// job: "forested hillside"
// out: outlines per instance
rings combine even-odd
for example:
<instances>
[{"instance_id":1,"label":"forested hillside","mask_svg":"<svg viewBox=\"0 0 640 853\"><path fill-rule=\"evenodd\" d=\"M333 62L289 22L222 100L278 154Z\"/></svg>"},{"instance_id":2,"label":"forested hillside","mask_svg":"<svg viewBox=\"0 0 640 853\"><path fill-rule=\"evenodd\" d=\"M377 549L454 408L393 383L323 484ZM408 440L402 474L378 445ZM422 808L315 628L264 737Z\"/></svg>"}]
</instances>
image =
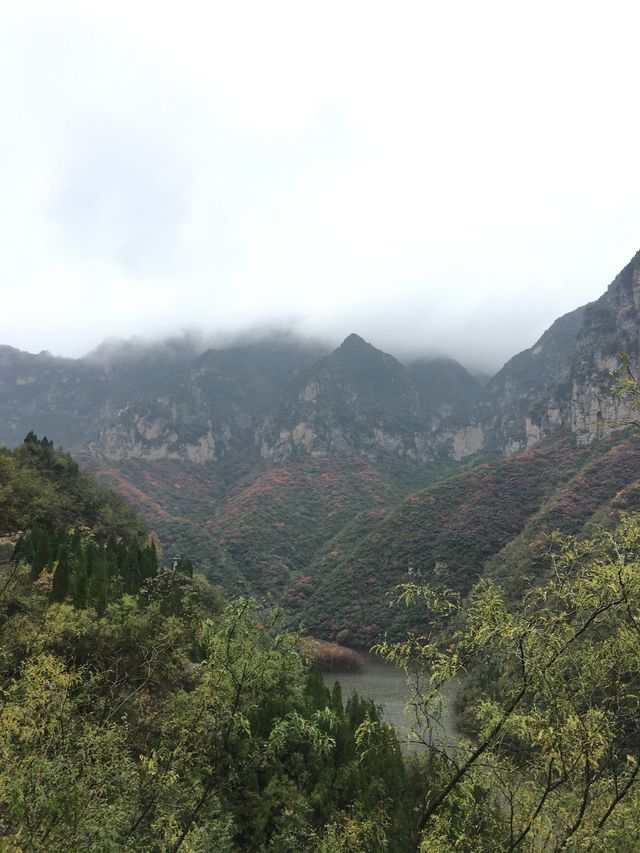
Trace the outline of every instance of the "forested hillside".
<instances>
[{"instance_id":1,"label":"forested hillside","mask_svg":"<svg viewBox=\"0 0 640 853\"><path fill-rule=\"evenodd\" d=\"M618 430L633 415L624 398L611 392L624 350L633 368L639 361L640 258L638 254L618 275L601 298L558 319L533 346L514 357L484 385L460 365L446 357L400 361L352 333L335 350L285 334L211 349L186 338L161 343L106 345L84 359L72 360L0 350L0 438L15 445L36 425L51 425L56 443L81 451L82 465L96 473L139 511L162 547L173 554L189 552L209 578L231 595L244 591L268 593L286 604L293 622L301 617L320 634L365 644L402 618L387 606L394 584L415 572L465 590L486 571L521 589L543 569L547 534L554 524L569 532L581 527L590 516L606 518L621 489L632 503L637 461ZM360 513L385 515L366 538L354 533L354 520ZM426 511L426 499L437 501L437 509Z\"/></svg>"},{"instance_id":2,"label":"forested hillside","mask_svg":"<svg viewBox=\"0 0 640 853\"><path fill-rule=\"evenodd\" d=\"M552 545L549 535L556 530L578 535L593 518L602 523L615 523L624 508L635 508L640 480L640 443L636 437L607 439L588 447L577 447L567 435L549 439L535 448L502 461L479 466L413 494L394 509L363 514L322 549L309 568L305 599L300 607L301 619L312 633L347 644L366 645L386 631L400 637L408 628L403 611L392 607L396 585L407 582L427 583L466 594L481 577L496 577L516 596L546 578Z\"/></svg>"},{"instance_id":3,"label":"forested hillside","mask_svg":"<svg viewBox=\"0 0 640 853\"><path fill-rule=\"evenodd\" d=\"M4 540L16 542L11 559L0 562L0 845L8 850L61 851L305 851L321 853L553 850L635 851L638 840L638 686L640 675L637 634L640 606L640 531L634 518L588 540L559 542L547 572L550 580L518 602L491 583L472 584L463 572L467 597L424 587L416 572L397 606L408 612L417 607L419 631L378 649L413 677L414 738L425 747L421 753L403 754L396 735L371 700L329 691L306 655L310 644L287 629L282 613L247 597L225 600L187 558L164 560L132 511L48 441L31 434L19 449L1 452L0 491ZM509 490L537 454L510 460L510 467L486 466L427 490L398 510L437 505L442 494L457 487L459 530L472 496L470 477L476 488ZM442 684L465 674L461 709L474 739L440 749L439 723ZM558 468L564 453L572 470L585 470L593 461L559 441L546 451L545 474L578 492L577 480ZM381 509L364 514L340 536L364 536L390 520ZM623 470L633 454L631 445L608 451L610 471ZM522 507L545 504L542 474L522 497ZM522 524L515 514L508 522L511 532Z\"/></svg>"},{"instance_id":4,"label":"forested hillside","mask_svg":"<svg viewBox=\"0 0 640 853\"><path fill-rule=\"evenodd\" d=\"M17 451L1 450L0 485L2 533L16 544L11 559L0 563L0 845L8 850L59 851L119 851L351 849L349 838L371 850L408 850L416 847L418 831L413 811L424 789L423 770L403 762L397 739L370 700L330 694L310 665L298 636L285 632L281 617L247 598L226 602L187 559L159 563L141 523L123 501L77 467L71 458L32 434Z\"/></svg>"}]
</instances>

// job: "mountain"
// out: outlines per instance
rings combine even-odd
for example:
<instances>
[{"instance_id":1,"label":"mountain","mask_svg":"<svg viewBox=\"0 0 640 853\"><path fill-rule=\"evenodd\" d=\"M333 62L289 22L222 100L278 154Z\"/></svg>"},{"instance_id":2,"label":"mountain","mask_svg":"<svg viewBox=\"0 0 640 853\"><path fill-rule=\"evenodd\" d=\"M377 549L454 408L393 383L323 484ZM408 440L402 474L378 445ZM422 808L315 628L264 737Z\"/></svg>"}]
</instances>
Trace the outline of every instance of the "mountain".
<instances>
[{"instance_id":1,"label":"mountain","mask_svg":"<svg viewBox=\"0 0 640 853\"><path fill-rule=\"evenodd\" d=\"M397 584L415 582L453 589L465 596L480 577L499 579L515 596L550 572L553 532L558 529L567 534L587 532L590 521L616 521L621 511L640 506L640 439L630 434L622 441L614 435L588 446L579 446L567 433L545 439L536 447L492 463L480 465L410 495L396 507L365 512L324 546L309 567L304 601L300 608L300 618L311 633L349 645L366 646L386 631L400 638L408 628L405 610L393 607Z\"/></svg>"},{"instance_id":2,"label":"mountain","mask_svg":"<svg viewBox=\"0 0 640 853\"><path fill-rule=\"evenodd\" d=\"M566 384L570 378L577 351L577 340L584 318L586 309L581 307L556 320L533 346L513 357L486 385L480 409L480 419L484 425L487 443L502 450L506 455L535 444L545 434L551 433L563 423L557 401L567 398Z\"/></svg>"},{"instance_id":3,"label":"mountain","mask_svg":"<svg viewBox=\"0 0 640 853\"><path fill-rule=\"evenodd\" d=\"M508 455L534 445L544 437L562 428L570 429L579 444L588 444L606 435L619 424L632 418L630 407L611 391L615 374L620 368L620 352L626 352L634 365L640 364L640 252L638 252L613 281L599 299L558 319L531 348L515 356L488 382L477 416L481 429L481 447Z\"/></svg>"},{"instance_id":4,"label":"mountain","mask_svg":"<svg viewBox=\"0 0 640 853\"><path fill-rule=\"evenodd\" d=\"M13 446L34 426L51 434L72 451L103 459L181 459L201 464L237 454L282 460L300 451L321 454L356 452L371 458L389 453L429 461L440 452L446 453L454 434L446 429L454 411L460 424L480 389L479 381L453 360L414 363L408 368L354 334L328 355L317 346L286 337L199 353L156 347L110 352L108 358L60 359L45 353L35 356L4 346L0 355L0 441Z\"/></svg>"},{"instance_id":5,"label":"mountain","mask_svg":"<svg viewBox=\"0 0 640 853\"><path fill-rule=\"evenodd\" d=\"M446 455L434 465L435 445L449 440L434 427L461 405L449 376L453 372L471 396L480 383L455 362L426 362L407 367L353 334L333 352L287 337L198 352L187 346L107 347L81 360L57 359L44 353L36 357L5 347L1 370L0 435L10 445L33 425L80 453L85 464L141 511L164 545L176 553L190 552L214 580L231 593L248 585L257 591L279 591L296 585L316 550L358 512L392 502L454 467ZM437 390L429 405L429 387Z\"/></svg>"},{"instance_id":6,"label":"mountain","mask_svg":"<svg viewBox=\"0 0 640 853\"><path fill-rule=\"evenodd\" d=\"M618 429L633 413L611 390L620 350L628 353L634 366L639 362L640 252L618 275L601 298L558 319L533 346L514 357L485 383L451 359L421 359L405 364L352 333L334 350L284 334L213 349L189 340L150 345L106 345L82 360L62 359L0 347L0 441L14 446L33 428L80 454L84 466L93 470L139 510L168 550L192 554L212 578L230 592L246 588L276 595L328 637L346 631L361 643L370 629L388 624L387 592L411 569L448 582L463 592L484 572L502 579L542 570L533 542L555 521L570 533L620 501L604 484L580 498L580 483L608 483L633 504L636 464L633 447ZM558 508L575 505L580 524L573 531ZM434 499L439 512L422 514L416 508Z\"/></svg>"},{"instance_id":7,"label":"mountain","mask_svg":"<svg viewBox=\"0 0 640 853\"><path fill-rule=\"evenodd\" d=\"M443 452L449 455L447 446L454 434L449 426L453 414L472 401L479 391L480 383L460 365L450 360L414 363L407 368L392 356L379 350L355 334L350 334L336 350L315 363L300 376L287 403L269 431L263 434L262 455L271 458L287 458L300 449L318 456L336 453L358 453L372 460L383 456L406 457L427 463ZM457 385L448 381L452 371L456 373Z\"/></svg>"},{"instance_id":8,"label":"mountain","mask_svg":"<svg viewBox=\"0 0 640 853\"><path fill-rule=\"evenodd\" d=\"M355 453L372 460L390 455L430 463L441 457L460 459L478 452L507 455L533 445L562 428L568 428L583 444L605 435L627 412L610 391L620 351L626 351L636 364L639 356L640 252L615 279L601 298L558 319L532 347L515 356L485 384L450 359L419 360L405 365L352 333L333 353L288 335L204 351L185 344L104 348L83 359L60 359L45 353L35 355L0 346L0 442L16 446L30 429L45 431L70 450L103 459L180 459L203 463L239 454L281 461L301 452L314 454Z\"/></svg>"},{"instance_id":9,"label":"mountain","mask_svg":"<svg viewBox=\"0 0 640 853\"><path fill-rule=\"evenodd\" d=\"M6 546L15 541L22 533L35 527L91 530L94 538L104 540L113 537L133 540L147 535L145 524L132 510L131 506L116 494L107 489L90 474L80 469L76 461L67 454L53 447L53 443L45 438L39 439L31 432L19 448L11 449L0 447L0 538Z\"/></svg>"}]
</instances>

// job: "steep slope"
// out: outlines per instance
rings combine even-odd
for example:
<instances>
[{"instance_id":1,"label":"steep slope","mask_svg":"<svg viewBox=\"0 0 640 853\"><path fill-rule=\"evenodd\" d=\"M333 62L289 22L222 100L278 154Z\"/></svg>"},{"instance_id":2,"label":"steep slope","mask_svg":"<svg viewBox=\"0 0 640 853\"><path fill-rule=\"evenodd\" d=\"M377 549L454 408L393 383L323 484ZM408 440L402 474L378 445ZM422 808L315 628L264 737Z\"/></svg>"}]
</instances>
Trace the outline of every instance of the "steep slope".
<instances>
[{"instance_id":1,"label":"steep slope","mask_svg":"<svg viewBox=\"0 0 640 853\"><path fill-rule=\"evenodd\" d=\"M533 347L513 357L486 385L478 417L485 425L486 441L489 445L498 446L507 454L535 444L543 435L553 432L563 421L554 400L566 399L566 385L571 374L577 350L577 340L584 318L586 309L581 307L556 320Z\"/></svg>"},{"instance_id":2,"label":"steep slope","mask_svg":"<svg viewBox=\"0 0 640 853\"><path fill-rule=\"evenodd\" d=\"M613 281L603 296L586 308L584 320L577 341L577 352L572 371L568 404L564 413L565 420L580 443L588 443L608 433L612 427L631 418L632 414L627 405L611 392L612 376L618 370L620 351L628 354L634 367L640 366L640 251Z\"/></svg>"},{"instance_id":3,"label":"steep slope","mask_svg":"<svg viewBox=\"0 0 640 853\"><path fill-rule=\"evenodd\" d=\"M219 443L217 455L221 455L235 442L256 444L251 430L272 410L296 374L324 353L317 345L285 336L251 344L231 346L223 350L194 351L192 347L166 344L104 347L82 359L55 358L46 352L36 356L8 347L0 347L0 441L14 447L30 429L37 427L71 450L87 448L92 455L116 459L129 458L179 458L204 462L216 456L215 440Z\"/></svg>"},{"instance_id":4,"label":"steep slope","mask_svg":"<svg viewBox=\"0 0 640 853\"><path fill-rule=\"evenodd\" d=\"M404 368L396 359L372 346L353 333L332 353L314 364L304 373L277 422L274 437L267 436L263 448L263 455L285 458L297 447L318 454L365 450L374 444L398 447L402 440L398 435L413 435L418 425L417 398Z\"/></svg>"},{"instance_id":5,"label":"steep slope","mask_svg":"<svg viewBox=\"0 0 640 853\"><path fill-rule=\"evenodd\" d=\"M357 457L335 457L329 460L307 456L255 471L232 488L227 500L207 525L207 529L229 553L236 564L240 566L252 589L261 592L278 592L306 574L308 566L316 551L360 511L396 501L399 495L378 471Z\"/></svg>"},{"instance_id":6,"label":"steep slope","mask_svg":"<svg viewBox=\"0 0 640 853\"><path fill-rule=\"evenodd\" d=\"M462 412L468 414L479 389L479 382L456 362L446 359L416 362L406 368L392 356L377 349L357 335L352 333L334 352L312 365L302 376L290 399L263 437L262 456L282 460L299 451L320 455L335 453L356 453L372 459L408 457L419 462L432 462L439 454L456 456L452 446L457 422L463 421Z\"/></svg>"},{"instance_id":7,"label":"steep slope","mask_svg":"<svg viewBox=\"0 0 640 853\"><path fill-rule=\"evenodd\" d=\"M466 423L469 413L480 397L482 389L481 381L471 374L455 360L447 358L428 359L422 358L408 364L407 369L413 387L417 395L419 408L424 417L439 415L444 418L455 412L458 416L459 420Z\"/></svg>"},{"instance_id":8,"label":"steep slope","mask_svg":"<svg viewBox=\"0 0 640 853\"><path fill-rule=\"evenodd\" d=\"M611 438L588 448L577 446L570 435L547 438L537 447L492 464L481 465L408 497L395 510L361 517L325 547L310 567L306 599L300 615L310 631L324 637L354 644L368 644L386 628L400 634L406 628L404 610L389 607L395 585L413 580L450 587L464 594L486 570L509 581L513 588L520 588L524 572L534 581L548 565L545 534L559 526L569 532L578 532L593 515L622 489L630 486L640 477L640 446L635 439L620 444ZM524 560L523 552L532 551Z\"/></svg>"},{"instance_id":9,"label":"steep slope","mask_svg":"<svg viewBox=\"0 0 640 853\"><path fill-rule=\"evenodd\" d=\"M31 432L20 447L10 450L0 446L0 537L9 539L37 525L49 528L78 526L90 528L95 536L104 539L110 536L134 538L146 532L144 524L127 503L102 485L90 474L81 470L76 462L67 454L54 448L52 443L45 438L39 439Z\"/></svg>"},{"instance_id":10,"label":"steep slope","mask_svg":"<svg viewBox=\"0 0 640 853\"><path fill-rule=\"evenodd\" d=\"M611 390L620 365L619 354L626 351L635 367L640 364L640 252L638 252L613 281L598 300L557 320L533 347L514 357L489 382L476 416L481 429L482 447L508 455L535 444L561 427L569 428L580 444L587 444L603 437L629 419L629 409Z\"/></svg>"},{"instance_id":11,"label":"steep slope","mask_svg":"<svg viewBox=\"0 0 640 853\"><path fill-rule=\"evenodd\" d=\"M620 442L611 437L601 441L571 479L555 491L549 500L530 518L520 534L512 540L486 563L483 575L496 579L514 595L519 595L532 583L538 583L547 577L551 569L549 554L552 543L549 538L555 530L570 536L580 534L591 522L610 524L617 519L622 509L634 509L640 475L640 438L632 433L626 440Z\"/></svg>"},{"instance_id":12,"label":"steep slope","mask_svg":"<svg viewBox=\"0 0 640 853\"><path fill-rule=\"evenodd\" d=\"M461 366L450 360L420 361L407 367L353 334L328 356L319 345L285 336L198 353L178 342L171 345L105 347L82 360L58 359L44 353L36 357L7 347L0 351L0 441L15 446L33 426L44 428L57 442L77 452L82 449L92 457L118 461L137 458L150 460L177 459L202 463L237 455L282 460L296 453L358 453L372 459L379 455L430 461L440 454L460 457L459 447L452 447L454 434L465 421L480 383Z\"/></svg>"},{"instance_id":13,"label":"steep slope","mask_svg":"<svg viewBox=\"0 0 640 853\"><path fill-rule=\"evenodd\" d=\"M246 473L234 472L232 483L226 483L218 468L175 460L158 461L151 464L145 460L126 460L117 466L112 463L92 463L92 469L140 512L163 545L173 553L187 553L209 577L230 593L249 588L258 593L280 593L305 574L313 555L356 514L369 508L396 502L405 493L383 473L357 457L318 458L304 456L276 465L247 466Z\"/></svg>"},{"instance_id":14,"label":"steep slope","mask_svg":"<svg viewBox=\"0 0 640 853\"><path fill-rule=\"evenodd\" d=\"M56 358L45 352L35 355L5 346L0 346L0 442L11 447L19 445L29 431L54 436L58 444L63 443L70 450L77 450L96 429L102 417L106 377L102 369L79 360Z\"/></svg>"},{"instance_id":15,"label":"steep slope","mask_svg":"<svg viewBox=\"0 0 640 853\"><path fill-rule=\"evenodd\" d=\"M118 462L90 459L84 463L131 504L145 519L165 549L172 554L187 553L216 584L231 594L245 589L278 594L298 586L316 552L358 513L369 508L395 504L407 494L456 471L460 466L450 461L426 468L373 465L356 456L316 457L302 454L281 463L247 458L244 465L225 466L221 463L204 465L176 460L127 459Z\"/></svg>"},{"instance_id":16,"label":"steep slope","mask_svg":"<svg viewBox=\"0 0 640 853\"><path fill-rule=\"evenodd\" d=\"M219 349L194 348L188 341L148 347L108 347L77 361L0 349L0 440L13 444L39 423L58 444L84 451L84 460L142 512L165 546L175 552L194 550L204 569L230 592L247 584L305 606L312 589L317 596L325 573L353 599L356 589L350 579L367 566L328 557L327 544L358 512L379 511L429 483L451 475L460 459L468 464L517 455L522 449L541 447L532 460L520 456L512 468L492 467L482 488L470 472L443 485L443 501L453 509L453 519L428 518L413 542L417 519L389 513L380 535L399 556L388 555L386 564L367 545L362 555L376 571L364 579L372 589L391 581L400 572L434 567L462 589L527 527L554 496L554 487L571 479L584 451L614 431L629 414L628 407L610 393L618 352L625 349L638 364L640 324L640 253L628 264L600 299L557 320L532 348L516 356L484 386L457 363L447 359L419 360L405 365L353 334L332 352L286 335ZM344 625L360 627L384 621L379 612L374 619L349 618ZM614 499L604 488L593 503L593 512ZM627 490L631 484L612 467L612 482ZM558 441L564 449L552 467L548 467ZM595 467L586 477L599 478Z\"/></svg>"},{"instance_id":17,"label":"steep slope","mask_svg":"<svg viewBox=\"0 0 640 853\"><path fill-rule=\"evenodd\" d=\"M533 347L512 358L484 387L457 363L443 359L403 364L352 334L332 354L319 347L288 335L202 352L186 344L107 347L81 360L57 359L45 353L35 356L5 347L0 349L0 440L13 446L32 428L42 429L74 452L83 447L93 456L114 460L130 458L183 459L201 463L247 453L280 462L297 453L364 455L367 459L403 457L427 464L442 456L458 459L480 452L508 455L535 444L561 427L568 427L583 444L603 436L626 412L610 391L619 351L627 351L636 366L639 358L640 256L638 252L597 301L559 318Z\"/></svg>"},{"instance_id":18,"label":"steep slope","mask_svg":"<svg viewBox=\"0 0 640 853\"><path fill-rule=\"evenodd\" d=\"M207 528L207 523L218 507L224 504L227 488L222 478L208 466L171 459L159 460L152 463L143 459L127 459L117 464L91 459L90 469L116 492L143 517L169 555L187 555L209 579L231 595L247 589L245 578L227 551Z\"/></svg>"},{"instance_id":19,"label":"steep slope","mask_svg":"<svg viewBox=\"0 0 640 853\"><path fill-rule=\"evenodd\" d=\"M181 459L198 463L209 462L234 453L258 452L256 435L264 421L287 393L297 374L318 356L318 347L285 337L281 340L272 340L220 350L208 350L185 363L172 366L165 376L156 376L155 382L147 382L146 371L138 371L139 382L129 390L128 398L112 420L87 444L91 456L115 460L138 458L153 460L162 459ZM164 365L156 362L156 373L163 374Z\"/></svg>"}]
</instances>

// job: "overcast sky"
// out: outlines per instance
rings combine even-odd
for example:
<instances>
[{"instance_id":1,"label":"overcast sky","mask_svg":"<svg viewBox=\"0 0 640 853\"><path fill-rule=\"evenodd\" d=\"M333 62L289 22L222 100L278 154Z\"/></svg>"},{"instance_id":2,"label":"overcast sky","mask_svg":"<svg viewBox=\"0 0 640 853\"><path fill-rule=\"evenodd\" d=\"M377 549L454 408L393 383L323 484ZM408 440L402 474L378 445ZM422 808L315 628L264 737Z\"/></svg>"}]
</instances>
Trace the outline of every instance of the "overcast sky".
<instances>
[{"instance_id":1,"label":"overcast sky","mask_svg":"<svg viewBox=\"0 0 640 853\"><path fill-rule=\"evenodd\" d=\"M188 327L227 331L275 321L337 341L353 330L392 353L438 350L489 371L531 344L557 316L597 297L640 246L640 134L638 42L640 8L636 2L493 2L406 2L278 0L162 3L0 1L0 343L68 355L82 355L106 337L173 332Z\"/></svg>"}]
</instances>

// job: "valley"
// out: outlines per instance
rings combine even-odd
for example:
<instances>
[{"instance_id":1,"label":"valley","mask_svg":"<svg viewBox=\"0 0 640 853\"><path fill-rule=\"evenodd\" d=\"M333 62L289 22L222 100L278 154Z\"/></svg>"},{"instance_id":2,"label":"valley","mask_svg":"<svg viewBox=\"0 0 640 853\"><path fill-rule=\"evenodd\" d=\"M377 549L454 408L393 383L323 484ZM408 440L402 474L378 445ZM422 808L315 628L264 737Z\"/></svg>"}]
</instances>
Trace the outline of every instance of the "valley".
<instances>
[{"instance_id":1,"label":"valley","mask_svg":"<svg viewBox=\"0 0 640 853\"><path fill-rule=\"evenodd\" d=\"M447 585L465 594L480 577L498 578L516 593L544 576L552 530L579 535L593 521L609 523L638 504L640 461L636 438L623 430L633 415L628 402L611 391L622 350L637 364L639 355L640 255L636 255L598 300L561 318L529 349L519 353L484 384L452 359L417 359L405 364L352 334L333 352L293 336L278 336L201 353L179 340L148 346L112 346L75 361L2 349L0 353L0 439L11 447L35 426L78 455L82 465L115 489L146 519L166 554L186 553L228 594L246 591L282 602L291 620L319 637L366 648L387 630L397 637L409 627L393 604L395 585L410 580Z\"/></svg>"},{"instance_id":2,"label":"valley","mask_svg":"<svg viewBox=\"0 0 640 853\"><path fill-rule=\"evenodd\" d=\"M640 362L640 259L638 254L597 301L557 320L537 343L484 382L448 358L402 362L352 334L332 352L300 340L277 338L202 352L171 342L149 348L114 348L74 361L0 348L0 540L0 629L6 690L0 710L1 783L6 791L1 819L34 850L101 849L106 825L117 849L178 849L186 838L234 850L295 849L408 851L481 839L485 849L515 850L530 835L530 850L544 849L543 838L588 840L606 833L618 850L636 814L638 580L640 472L636 371ZM69 831L66 812L77 799L91 803ZM573 756L564 769L554 769L557 754ZM621 351L631 372L619 373ZM321 675L314 660L336 670ZM56 447L71 446L78 461Z\"/></svg>"}]
</instances>

